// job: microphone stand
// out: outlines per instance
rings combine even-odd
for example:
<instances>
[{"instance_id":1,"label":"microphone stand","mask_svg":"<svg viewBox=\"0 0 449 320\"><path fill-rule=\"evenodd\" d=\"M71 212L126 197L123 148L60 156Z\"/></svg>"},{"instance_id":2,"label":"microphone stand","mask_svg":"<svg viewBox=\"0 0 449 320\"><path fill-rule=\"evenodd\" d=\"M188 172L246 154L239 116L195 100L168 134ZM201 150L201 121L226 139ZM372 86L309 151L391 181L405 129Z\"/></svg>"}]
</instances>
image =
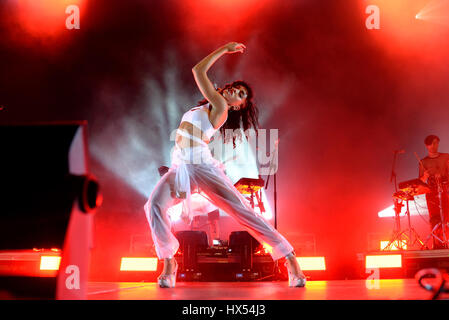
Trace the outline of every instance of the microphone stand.
<instances>
[{"instance_id":1,"label":"microphone stand","mask_svg":"<svg viewBox=\"0 0 449 320\"><path fill-rule=\"evenodd\" d=\"M392 180L394 179L395 192L397 192L397 176L395 170L396 159L397 157L398 151L396 150L395 149L393 162L392 169L392 170L390 178L390 182L394 181Z\"/></svg>"},{"instance_id":2,"label":"microphone stand","mask_svg":"<svg viewBox=\"0 0 449 320\"><path fill-rule=\"evenodd\" d=\"M397 245L397 249L401 250L410 249L417 242L421 245L421 249L425 246L423 242L419 239L419 236L415 229L412 228L411 225L409 205L409 201L413 200L413 197L408 192L403 195L398 195L397 181L396 176L395 167L397 154L402 152L398 150L395 150L392 171L390 179L391 183L394 179L395 193L393 197L395 216L395 226L392 235L388 244L381 250L385 251L392 250L396 241ZM401 230L400 218L400 214L403 206L402 201L406 201L406 210L405 214L408 219L408 228L405 230ZM414 241L412 241L412 236L415 236ZM406 246L405 248L404 241L406 241ZM399 202L398 196L401 200Z\"/></svg>"},{"instance_id":3,"label":"microphone stand","mask_svg":"<svg viewBox=\"0 0 449 320\"><path fill-rule=\"evenodd\" d=\"M274 198L274 227L277 231L277 190L276 175L277 169L276 171L273 175L274 183L274 190L273 194ZM265 186L266 191L268 189L269 181L270 176L273 169L273 162L275 154L277 154L277 142L273 151L272 159L270 161L270 170L267 179Z\"/></svg>"},{"instance_id":4,"label":"microphone stand","mask_svg":"<svg viewBox=\"0 0 449 320\"><path fill-rule=\"evenodd\" d=\"M272 274L259 279L260 280L264 280L271 279L275 281L284 281L288 279L280 270L278 261L277 259L274 263L273 273ZM274 199L274 227L277 231L277 184L276 177L278 168L276 168L276 172L274 172L273 177L274 189L273 193ZM273 166L275 157L278 153L278 148L279 138L275 143L275 147L273 151L272 157L270 161L270 167L269 172L265 186L266 191L269 184L269 179L271 175L274 165Z\"/></svg>"},{"instance_id":5,"label":"microphone stand","mask_svg":"<svg viewBox=\"0 0 449 320\"><path fill-rule=\"evenodd\" d=\"M402 251L403 247L403 242L401 238L402 232L401 234L400 219L400 214L402 210L403 204L395 197L393 197L395 216L395 225L394 230L389 242L383 251L387 250L391 250L393 246L395 241L397 241L397 248ZM400 152L397 150L394 151L394 156L391 175L390 178L391 183L394 179L395 195L398 191L397 184L397 176L395 170L397 155ZM408 200L406 200L407 204L408 206Z\"/></svg>"}]
</instances>

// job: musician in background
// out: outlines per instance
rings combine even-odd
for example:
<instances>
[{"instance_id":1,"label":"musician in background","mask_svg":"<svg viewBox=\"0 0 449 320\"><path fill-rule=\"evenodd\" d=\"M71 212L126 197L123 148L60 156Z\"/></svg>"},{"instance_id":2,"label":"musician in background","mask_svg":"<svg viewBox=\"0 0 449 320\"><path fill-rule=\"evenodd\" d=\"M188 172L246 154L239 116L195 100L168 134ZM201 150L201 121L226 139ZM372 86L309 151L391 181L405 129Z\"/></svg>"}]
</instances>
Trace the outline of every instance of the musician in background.
<instances>
[{"instance_id":1,"label":"musician in background","mask_svg":"<svg viewBox=\"0 0 449 320\"><path fill-rule=\"evenodd\" d=\"M426 157L421 160L419 167L419 178L430 186L431 192L426 195L427 204L430 218L430 222L432 231L436 225L441 222L440 210L439 189L441 186L442 194L441 201L442 203L444 222L448 222L449 210L449 198L448 194L449 178L449 153L441 153L438 151L440 139L434 135L429 135L424 140L428 153ZM433 249L441 249L447 247L442 243L434 238ZM436 233L437 237L443 240L442 229L440 227ZM448 230L446 230L446 237L449 237Z\"/></svg>"}]
</instances>

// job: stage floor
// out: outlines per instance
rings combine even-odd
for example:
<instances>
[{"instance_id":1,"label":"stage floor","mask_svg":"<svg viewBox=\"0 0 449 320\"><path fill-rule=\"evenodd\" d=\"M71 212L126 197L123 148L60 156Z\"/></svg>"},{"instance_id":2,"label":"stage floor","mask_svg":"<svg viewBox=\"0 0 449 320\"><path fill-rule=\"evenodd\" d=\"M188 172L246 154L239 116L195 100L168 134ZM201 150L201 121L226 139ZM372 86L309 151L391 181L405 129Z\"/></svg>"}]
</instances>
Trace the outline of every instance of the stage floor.
<instances>
[{"instance_id":1,"label":"stage floor","mask_svg":"<svg viewBox=\"0 0 449 320\"><path fill-rule=\"evenodd\" d=\"M431 292L420 287L415 279L383 279L376 283L365 280L342 280L320 281L309 281L305 288L287 288L287 282L178 282L176 288L165 289L161 288L154 282L89 282L88 300L428 300L431 296ZM442 294L439 298L448 299L449 295Z\"/></svg>"}]
</instances>

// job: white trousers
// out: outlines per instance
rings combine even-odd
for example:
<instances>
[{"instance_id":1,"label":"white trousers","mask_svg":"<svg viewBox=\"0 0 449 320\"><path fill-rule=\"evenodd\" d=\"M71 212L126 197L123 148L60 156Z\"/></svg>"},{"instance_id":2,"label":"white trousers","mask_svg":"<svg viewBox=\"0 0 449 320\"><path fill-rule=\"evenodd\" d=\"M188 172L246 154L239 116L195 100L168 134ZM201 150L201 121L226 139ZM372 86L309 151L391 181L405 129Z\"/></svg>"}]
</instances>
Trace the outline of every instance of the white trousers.
<instances>
[{"instance_id":1,"label":"white trousers","mask_svg":"<svg viewBox=\"0 0 449 320\"><path fill-rule=\"evenodd\" d=\"M287 240L266 220L261 216L254 212L245 199L234 186L229 178L224 174L223 170L214 166L206 164L186 164L189 175L191 188L192 190L198 188L207 195L213 204L221 209L231 216L238 222L259 242L268 244L272 249L271 255L273 260L277 260L287 255L293 251L293 248ZM157 254L159 259L172 258L179 248L179 243L175 236L171 233L171 222L166 210L182 200L173 197L174 193L174 182L176 173L176 169L172 169L163 176L157 184L144 207L147 219L150 226L153 241L155 245Z\"/></svg>"}]
</instances>

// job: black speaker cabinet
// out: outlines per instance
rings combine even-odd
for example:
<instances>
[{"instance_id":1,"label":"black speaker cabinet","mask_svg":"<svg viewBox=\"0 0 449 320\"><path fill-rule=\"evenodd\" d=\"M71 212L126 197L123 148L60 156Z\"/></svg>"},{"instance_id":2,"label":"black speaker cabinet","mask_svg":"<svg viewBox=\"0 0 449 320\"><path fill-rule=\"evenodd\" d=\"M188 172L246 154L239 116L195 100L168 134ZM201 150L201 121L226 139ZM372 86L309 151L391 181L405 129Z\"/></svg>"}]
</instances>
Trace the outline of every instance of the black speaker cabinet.
<instances>
[{"instance_id":1,"label":"black speaker cabinet","mask_svg":"<svg viewBox=\"0 0 449 320\"><path fill-rule=\"evenodd\" d=\"M4 125L0 126L0 180L0 289L14 295L24 296L43 295L47 298L70 299L85 299L87 292L87 285L89 250L92 246L93 211L99 204L99 189L98 184L88 171L87 122L71 122L69 123ZM52 273L42 270L42 259L44 255L60 258L59 268Z\"/></svg>"},{"instance_id":2,"label":"black speaker cabinet","mask_svg":"<svg viewBox=\"0 0 449 320\"><path fill-rule=\"evenodd\" d=\"M206 232L202 231L178 231L175 235L179 242L180 246L179 248L182 255L182 259L181 263L183 271L194 271L198 270L197 255L199 251L207 249L208 245L208 240Z\"/></svg>"},{"instance_id":3,"label":"black speaker cabinet","mask_svg":"<svg viewBox=\"0 0 449 320\"><path fill-rule=\"evenodd\" d=\"M229 245L231 252L235 253L240 254L241 258L241 265L244 270L252 269L253 265L253 261L252 257L254 252L259 246L259 242L251 235L246 231L235 231L230 233L229 240Z\"/></svg>"}]
</instances>

